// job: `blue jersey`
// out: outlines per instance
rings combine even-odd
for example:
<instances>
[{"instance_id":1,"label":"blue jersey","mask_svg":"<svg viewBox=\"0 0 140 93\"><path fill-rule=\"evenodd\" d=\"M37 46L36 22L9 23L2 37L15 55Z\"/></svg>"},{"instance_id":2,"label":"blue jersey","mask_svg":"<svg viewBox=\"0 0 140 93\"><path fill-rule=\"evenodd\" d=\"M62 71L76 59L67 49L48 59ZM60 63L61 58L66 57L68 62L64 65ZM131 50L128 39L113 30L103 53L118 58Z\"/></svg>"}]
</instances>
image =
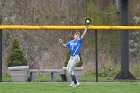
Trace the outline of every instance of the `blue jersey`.
<instances>
[{"instance_id":1,"label":"blue jersey","mask_svg":"<svg viewBox=\"0 0 140 93\"><path fill-rule=\"evenodd\" d=\"M72 40L67 43L66 46L69 50L70 52L71 57L72 56L79 55L81 47L82 47L82 38L77 39L79 40Z\"/></svg>"}]
</instances>

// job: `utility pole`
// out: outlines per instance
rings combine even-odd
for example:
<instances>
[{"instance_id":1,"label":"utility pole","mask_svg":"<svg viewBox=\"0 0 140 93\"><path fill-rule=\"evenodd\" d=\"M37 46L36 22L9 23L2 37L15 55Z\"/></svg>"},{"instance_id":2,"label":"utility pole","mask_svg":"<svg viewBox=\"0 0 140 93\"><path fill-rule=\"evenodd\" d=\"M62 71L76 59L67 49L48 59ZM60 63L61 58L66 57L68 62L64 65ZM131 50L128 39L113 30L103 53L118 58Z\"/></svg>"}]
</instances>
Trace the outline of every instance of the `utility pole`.
<instances>
[{"instance_id":1,"label":"utility pole","mask_svg":"<svg viewBox=\"0 0 140 93\"><path fill-rule=\"evenodd\" d=\"M129 34L128 30L125 30L120 32L121 36L121 70L114 79L135 79L135 78L129 71ZM127 26L128 24L128 12L129 0L122 0L120 1L121 5L121 25L123 26Z\"/></svg>"}]
</instances>

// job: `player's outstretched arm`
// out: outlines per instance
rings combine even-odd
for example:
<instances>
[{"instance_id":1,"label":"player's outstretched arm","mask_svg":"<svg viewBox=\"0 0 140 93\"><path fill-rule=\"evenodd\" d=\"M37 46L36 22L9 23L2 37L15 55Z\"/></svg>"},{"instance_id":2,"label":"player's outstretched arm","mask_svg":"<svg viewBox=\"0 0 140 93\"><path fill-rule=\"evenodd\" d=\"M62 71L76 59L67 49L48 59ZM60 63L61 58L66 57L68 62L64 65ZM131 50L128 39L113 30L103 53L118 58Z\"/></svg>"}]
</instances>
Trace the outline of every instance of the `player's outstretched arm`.
<instances>
[{"instance_id":1,"label":"player's outstretched arm","mask_svg":"<svg viewBox=\"0 0 140 93\"><path fill-rule=\"evenodd\" d=\"M87 30L89 26L90 25L87 25L82 35L81 36L82 40L84 38L87 32Z\"/></svg>"},{"instance_id":2,"label":"player's outstretched arm","mask_svg":"<svg viewBox=\"0 0 140 93\"><path fill-rule=\"evenodd\" d=\"M66 47L66 44L63 43L65 42L61 39L59 39L59 43L62 44L63 47Z\"/></svg>"}]
</instances>

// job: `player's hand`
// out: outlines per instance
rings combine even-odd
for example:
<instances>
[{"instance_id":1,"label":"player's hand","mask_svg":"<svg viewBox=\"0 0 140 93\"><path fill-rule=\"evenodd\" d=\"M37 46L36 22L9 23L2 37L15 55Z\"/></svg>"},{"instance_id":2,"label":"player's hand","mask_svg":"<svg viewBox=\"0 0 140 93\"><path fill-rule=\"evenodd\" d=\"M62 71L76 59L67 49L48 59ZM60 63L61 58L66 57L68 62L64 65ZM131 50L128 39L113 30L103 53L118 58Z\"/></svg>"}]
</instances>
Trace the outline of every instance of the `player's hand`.
<instances>
[{"instance_id":1,"label":"player's hand","mask_svg":"<svg viewBox=\"0 0 140 93\"><path fill-rule=\"evenodd\" d=\"M86 25L86 28L89 28L90 25Z\"/></svg>"},{"instance_id":2,"label":"player's hand","mask_svg":"<svg viewBox=\"0 0 140 93\"><path fill-rule=\"evenodd\" d=\"M62 39L59 39L59 42L60 44L64 42L63 41Z\"/></svg>"},{"instance_id":3,"label":"player's hand","mask_svg":"<svg viewBox=\"0 0 140 93\"><path fill-rule=\"evenodd\" d=\"M88 26L87 24L85 29L88 29L89 28L89 24Z\"/></svg>"}]
</instances>

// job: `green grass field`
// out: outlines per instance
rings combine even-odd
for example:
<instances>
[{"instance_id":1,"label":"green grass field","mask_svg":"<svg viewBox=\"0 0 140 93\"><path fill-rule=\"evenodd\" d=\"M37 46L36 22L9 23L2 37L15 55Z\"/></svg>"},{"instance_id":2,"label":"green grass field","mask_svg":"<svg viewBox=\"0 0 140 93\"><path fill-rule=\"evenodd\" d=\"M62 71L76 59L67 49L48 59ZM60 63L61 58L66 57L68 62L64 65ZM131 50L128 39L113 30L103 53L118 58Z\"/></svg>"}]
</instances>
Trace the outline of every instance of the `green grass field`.
<instances>
[{"instance_id":1,"label":"green grass field","mask_svg":"<svg viewBox=\"0 0 140 93\"><path fill-rule=\"evenodd\" d=\"M106 82L102 83L82 83L81 86L77 87L78 88L69 87L69 83L0 83L0 93L140 93L140 81L139 83L133 82L114 82L108 83L110 82Z\"/></svg>"},{"instance_id":2,"label":"green grass field","mask_svg":"<svg viewBox=\"0 0 140 93\"><path fill-rule=\"evenodd\" d=\"M81 76L80 79L81 82L95 82L96 81L96 77L94 76ZM39 76L37 80L37 82L51 82L51 76ZM107 82L114 81L113 78L114 77L98 77L99 81L102 82ZM11 82L12 80L10 76L7 76L3 77L3 82ZM62 82L62 80L60 76L58 76L58 81L61 82Z\"/></svg>"}]
</instances>

